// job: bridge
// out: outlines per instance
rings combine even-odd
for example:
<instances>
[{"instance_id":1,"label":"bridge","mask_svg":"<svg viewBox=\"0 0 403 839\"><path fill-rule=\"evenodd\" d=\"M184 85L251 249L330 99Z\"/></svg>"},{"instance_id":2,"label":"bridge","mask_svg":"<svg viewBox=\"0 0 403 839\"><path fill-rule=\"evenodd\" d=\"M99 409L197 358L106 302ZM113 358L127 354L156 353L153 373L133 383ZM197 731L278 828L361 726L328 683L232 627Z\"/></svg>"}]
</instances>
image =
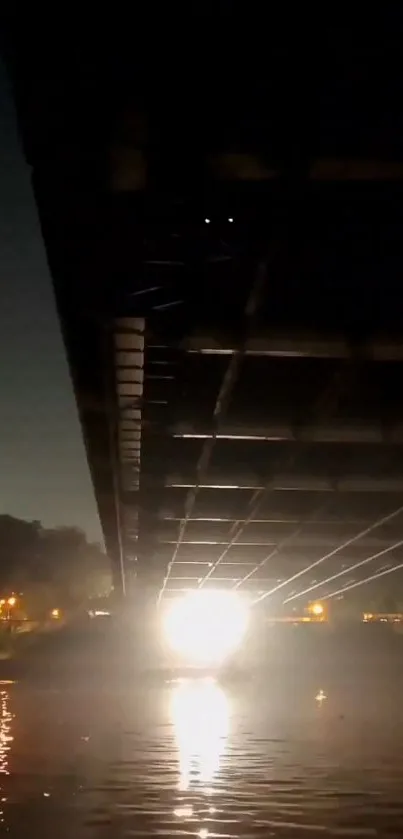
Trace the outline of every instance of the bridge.
<instances>
[{"instance_id":1,"label":"bridge","mask_svg":"<svg viewBox=\"0 0 403 839\"><path fill-rule=\"evenodd\" d=\"M211 68L189 103L184 75L176 65L153 87L148 79L139 85L139 61L124 44L109 64L94 50L78 46L73 60L57 43L41 51L17 38L9 59L27 161L30 166L106 546L116 573L116 586L128 594L141 584L157 601L191 589L232 589L247 592L254 602L303 607L313 598L331 597L380 573L392 586L403 558L403 348L401 315L403 159L401 133L392 108L386 113L371 63L356 76L347 55L343 77L328 65L313 81L306 101L304 73L277 83L271 62L251 70L249 96L240 96L241 71L235 69L224 97Z\"/></svg>"}]
</instances>

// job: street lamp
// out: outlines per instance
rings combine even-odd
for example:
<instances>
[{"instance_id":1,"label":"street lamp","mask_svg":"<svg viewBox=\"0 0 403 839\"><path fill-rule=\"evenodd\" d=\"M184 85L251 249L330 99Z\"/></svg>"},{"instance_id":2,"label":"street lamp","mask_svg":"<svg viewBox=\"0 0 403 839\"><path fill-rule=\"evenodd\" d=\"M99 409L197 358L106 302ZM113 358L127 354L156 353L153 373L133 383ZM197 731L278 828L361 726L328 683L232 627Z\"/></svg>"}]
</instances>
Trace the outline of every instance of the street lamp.
<instances>
[{"instance_id":1,"label":"street lamp","mask_svg":"<svg viewBox=\"0 0 403 839\"><path fill-rule=\"evenodd\" d=\"M11 618L11 611L14 606L15 608L15 606L17 602L17 598L13 595L12 596L8 598L6 602L7 608L7 621L9 622ZM9 624L8 628L11 632L11 624Z\"/></svg>"}]
</instances>

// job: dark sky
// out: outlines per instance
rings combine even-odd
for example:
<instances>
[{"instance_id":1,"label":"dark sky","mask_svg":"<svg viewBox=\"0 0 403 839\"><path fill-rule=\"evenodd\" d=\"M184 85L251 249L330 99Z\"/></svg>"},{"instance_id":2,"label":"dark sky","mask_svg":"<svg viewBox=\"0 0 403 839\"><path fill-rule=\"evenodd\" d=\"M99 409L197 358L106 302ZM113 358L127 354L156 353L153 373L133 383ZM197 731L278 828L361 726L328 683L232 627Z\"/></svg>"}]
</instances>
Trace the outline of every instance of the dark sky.
<instances>
[{"instance_id":1,"label":"dark sky","mask_svg":"<svg viewBox=\"0 0 403 839\"><path fill-rule=\"evenodd\" d=\"M55 306L48 267L30 180L30 173L22 154L10 88L4 70L0 64L0 384L0 512L28 519L40 519L44 525L76 525L82 527L91 539L101 540L101 533L70 379Z\"/></svg>"}]
</instances>

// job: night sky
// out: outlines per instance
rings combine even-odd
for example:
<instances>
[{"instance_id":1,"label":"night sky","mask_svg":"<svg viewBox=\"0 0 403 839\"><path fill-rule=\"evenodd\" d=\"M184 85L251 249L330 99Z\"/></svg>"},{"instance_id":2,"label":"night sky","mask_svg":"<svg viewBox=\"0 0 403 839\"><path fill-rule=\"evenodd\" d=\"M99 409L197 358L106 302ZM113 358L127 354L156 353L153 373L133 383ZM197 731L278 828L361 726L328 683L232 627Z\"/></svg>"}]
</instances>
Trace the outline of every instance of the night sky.
<instances>
[{"instance_id":1,"label":"night sky","mask_svg":"<svg viewBox=\"0 0 403 839\"><path fill-rule=\"evenodd\" d=\"M54 300L50 276L28 169L22 154L10 88L4 70L0 65L0 259L1 281L0 326L0 512L28 519L39 519L45 526L72 525L82 527L91 539L101 540L101 532Z\"/></svg>"}]
</instances>

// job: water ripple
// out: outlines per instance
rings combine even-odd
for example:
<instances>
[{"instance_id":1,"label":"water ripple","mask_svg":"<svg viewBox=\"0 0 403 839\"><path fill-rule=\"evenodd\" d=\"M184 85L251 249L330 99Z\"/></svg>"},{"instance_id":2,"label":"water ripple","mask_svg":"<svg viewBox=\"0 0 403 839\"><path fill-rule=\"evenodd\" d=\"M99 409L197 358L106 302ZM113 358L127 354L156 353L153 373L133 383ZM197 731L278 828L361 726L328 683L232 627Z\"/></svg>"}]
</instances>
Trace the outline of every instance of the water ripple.
<instances>
[{"instance_id":1,"label":"water ripple","mask_svg":"<svg viewBox=\"0 0 403 839\"><path fill-rule=\"evenodd\" d=\"M26 836L26 824L40 825L42 836L87 837L195 836L203 839L231 837L296 836L403 836L403 730L399 696L393 712L386 715L365 704L349 703L327 691L325 701L317 702L318 689L300 692L298 703L279 691L225 688L211 679L165 684L152 688L103 691L74 689L54 692L15 685L0 685L0 722L1 816L11 835Z\"/></svg>"}]
</instances>

